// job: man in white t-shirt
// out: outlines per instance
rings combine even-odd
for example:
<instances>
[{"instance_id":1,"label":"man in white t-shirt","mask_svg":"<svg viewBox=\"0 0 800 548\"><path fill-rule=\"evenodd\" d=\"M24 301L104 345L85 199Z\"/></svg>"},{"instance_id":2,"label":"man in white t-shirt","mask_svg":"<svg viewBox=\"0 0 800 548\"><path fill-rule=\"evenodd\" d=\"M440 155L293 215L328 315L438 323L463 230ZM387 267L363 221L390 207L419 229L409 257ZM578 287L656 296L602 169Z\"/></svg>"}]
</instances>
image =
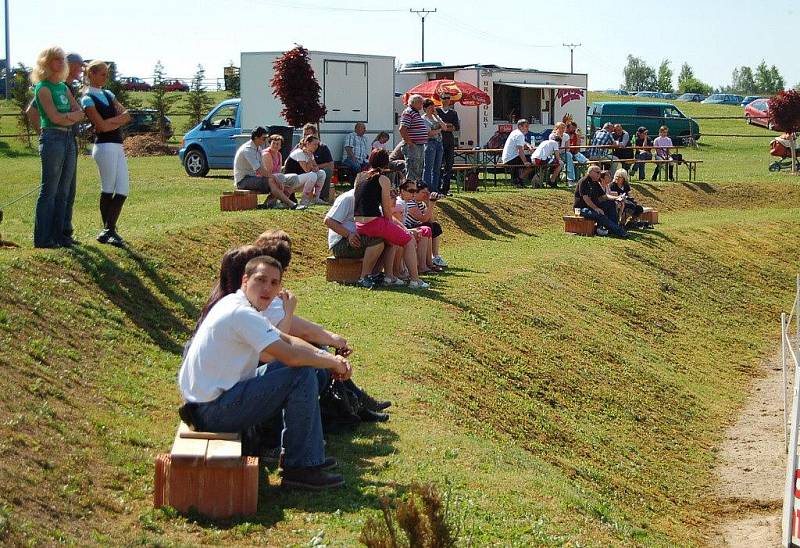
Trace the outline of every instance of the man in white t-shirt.
<instances>
[{"instance_id":1,"label":"man in white t-shirt","mask_svg":"<svg viewBox=\"0 0 800 548\"><path fill-rule=\"evenodd\" d=\"M283 445L285 456L282 478L282 486L316 489L341 486L344 482L342 476L325 471L337 465L335 460L325 456L318 396L319 388L315 368L329 369L336 379L348 380L353 372L347 359L318 349L299 339L282 333L273 327L262 314L281 288L282 270L280 263L271 257L262 256L248 261L239 291L224 297L213 306L198 328L187 351L178 376L179 389L185 402L180 411L181 418L196 431L239 432L264 423L283 413L284 422ZM259 361L268 362L279 360L289 367L269 371L266 366L258 367Z\"/></svg>"},{"instance_id":2,"label":"man in white t-shirt","mask_svg":"<svg viewBox=\"0 0 800 548\"><path fill-rule=\"evenodd\" d=\"M337 197L325 217L324 222L328 229L328 245L335 258L363 258L359 285L369 288L374 287L374 282L370 277L377 262L380 258L385 246L383 238L361 235L357 233L354 218L354 188Z\"/></svg>"},{"instance_id":3,"label":"man in white t-shirt","mask_svg":"<svg viewBox=\"0 0 800 548\"><path fill-rule=\"evenodd\" d=\"M562 163L560 153L561 144L565 126L562 122L561 125L556 127L551 133L549 138L538 145L532 155L532 159L537 167L549 165L552 170L551 178L548 182L549 186L554 187L556 186Z\"/></svg>"},{"instance_id":4,"label":"man in white t-shirt","mask_svg":"<svg viewBox=\"0 0 800 548\"><path fill-rule=\"evenodd\" d=\"M529 122L525 119L521 119L517 121L517 128L510 133L505 143L502 154L502 160L505 165L524 166L518 178L521 184L532 173L532 165L527 156L533 148L525 141L525 136L529 128Z\"/></svg>"}]
</instances>

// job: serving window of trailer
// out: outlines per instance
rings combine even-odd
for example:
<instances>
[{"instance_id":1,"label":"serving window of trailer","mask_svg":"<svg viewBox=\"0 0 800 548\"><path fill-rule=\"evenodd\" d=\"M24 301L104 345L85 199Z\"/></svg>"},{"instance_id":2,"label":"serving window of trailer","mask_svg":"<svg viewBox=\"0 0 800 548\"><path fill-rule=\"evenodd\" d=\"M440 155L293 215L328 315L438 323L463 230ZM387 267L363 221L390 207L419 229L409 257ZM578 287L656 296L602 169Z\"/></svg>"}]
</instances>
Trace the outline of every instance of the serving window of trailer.
<instances>
[{"instance_id":1,"label":"serving window of trailer","mask_svg":"<svg viewBox=\"0 0 800 548\"><path fill-rule=\"evenodd\" d=\"M520 118L528 119L533 124L550 123L549 120L541 121L544 93L549 91L527 84L505 83L493 83L493 113L494 123L513 123Z\"/></svg>"}]
</instances>

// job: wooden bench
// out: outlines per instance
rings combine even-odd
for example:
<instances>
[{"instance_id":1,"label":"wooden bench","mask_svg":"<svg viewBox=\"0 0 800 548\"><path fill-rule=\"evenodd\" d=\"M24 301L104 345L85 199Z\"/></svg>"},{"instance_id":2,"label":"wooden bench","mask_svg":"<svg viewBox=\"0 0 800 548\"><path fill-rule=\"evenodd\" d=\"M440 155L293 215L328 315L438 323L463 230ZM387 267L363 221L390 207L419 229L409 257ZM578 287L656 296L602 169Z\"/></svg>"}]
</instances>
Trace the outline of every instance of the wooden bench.
<instances>
[{"instance_id":1,"label":"wooden bench","mask_svg":"<svg viewBox=\"0 0 800 548\"><path fill-rule=\"evenodd\" d=\"M246 190L225 191L220 197L220 209L223 211L237 211L255 209L258 204L258 194L268 194L268 193Z\"/></svg>"},{"instance_id":2,"label":"wooden bench","mask_svg":"<svg viewBox=\"0 0 800 548\"><path fill-rule=\"evenodd\" d=\"M181 421L170 453L157 455L155 462L154 508L170 506L183 513L189 512L191 508L200 513L213 519L223 519L238 515L253 515L257 509L258 481L259 471L257 457L242 457L241 442L238 434L193 431Z\"/></svg>"},{"instance_id":3,"label":"wooden bench","mask_svg":"<svg viewBox=\"0 0 800 548\"><path fill-rule=\"evenodd\" d=\"M644 212L640 215L639 219L644 222L647 222L654 225L659 223L658 210L650 207L644 207Z\"/></svg>"},{"instance_id":4,"label":"wooden bench","mask_svg":"<svg viewBox=\"0 0 800 548\"><path fill-rule=\"evenodd\" d=\"M356 283L360 278L362 266L362 259L350 258L338 258L331 256L326 259L326 281L330 282L347 283Z\"/></svg>"},{"instance_id":5,"label":"wooden bench","mask_svg":"<svg viewBox=\"0 0 800 548\"><path fill-rule=\"evenodd\" d=\"M568 233L587 236L594 236L596 229L596 221L586 218L574 213L572 214L564 215L563 219L565 223L565 232Z\"/></svg>"}]
</instances>

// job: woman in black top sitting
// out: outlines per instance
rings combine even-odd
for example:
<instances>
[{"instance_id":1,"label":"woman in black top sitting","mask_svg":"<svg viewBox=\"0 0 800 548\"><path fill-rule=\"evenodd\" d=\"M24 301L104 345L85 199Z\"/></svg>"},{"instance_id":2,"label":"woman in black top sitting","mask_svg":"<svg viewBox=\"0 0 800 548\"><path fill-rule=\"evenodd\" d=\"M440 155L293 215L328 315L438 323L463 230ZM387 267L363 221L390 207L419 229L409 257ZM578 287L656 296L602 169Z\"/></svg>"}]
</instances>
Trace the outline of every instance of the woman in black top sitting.
<instances>
[{"instance_id":1,"label":"woman in black top sitting","mask_svg":"<svg viewBox=\"0 0 800 548\"><path fill-rule=\"evenodd\" d=\"M607 171L602 171L598 165L592 165L585 176L577 183L575 192L574 209L584 218L595 220L597 224L607 229L616 235L623 238L627 237L626 231L616 221L617 212L615 202L611 197L607 196L606 191L600 183L611 176Z\"/></svg>"},{"instance_id":2,"label":"woman in black top sitting","mask_svg":"<svg viewBox=\"0 0 800 548\"><path fill-rule=\"evenodd\" d=\"M384 253L385 277L384 283L388 285L405 285L394 273L394 256L398 246L403 248L404 259L411 278L409 288L427 288L428 284L418 278L416 247L414 238L407 229L394 220L393 214L394 202L391 196L391 182L381 172L389 167L389 153L382 149L373 149L369 156L368 162L370 167L369 171L360 173L356 179L354 193L354 216L357 232L363 235L382 238L389 245Z\"/></svg>"},{"instance_id":3,"label":"woman in black top sitting","mask_svg":"<svg viewBox=\"0 0 800 548\"><path fill-rule=\"evenodd\" d=\"M652 141L648 135L648 130L644 127L639 127L636 134L634 143L636 147L648 147L652 145ZM651 160L653 156L649 148L636 149L636 160ZM638 169L639 175L639 180L642 181L645 177L645 164L641 162L637 162L631 169L631 173Z\"/></svg>"},{"instance_id":4,"label":"woman in black top sitting","mask_svg":"<svg viewBox=\"0 0 800 548\"><path fill-rule=\"evenodd\" d=\"M624 195L623 204L623 209L620 222L621 225L630 228L638 225L639 221L639 217L644 211L642 206L637 203L631 195L632 190L630 185L628 172L623 169L619 169L614 173L614 178L609 187L609 195L614 196L620 196Z\"/></svg>"}]
</instances>

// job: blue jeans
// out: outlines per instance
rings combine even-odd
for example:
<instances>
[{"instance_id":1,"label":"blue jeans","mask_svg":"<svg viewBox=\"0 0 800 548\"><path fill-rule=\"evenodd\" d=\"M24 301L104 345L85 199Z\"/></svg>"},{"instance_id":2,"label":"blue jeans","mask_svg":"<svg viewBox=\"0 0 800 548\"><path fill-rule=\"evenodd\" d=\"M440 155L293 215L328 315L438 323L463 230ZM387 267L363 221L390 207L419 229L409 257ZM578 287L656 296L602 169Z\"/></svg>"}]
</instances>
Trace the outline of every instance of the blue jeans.
<instances>
[{"instance_id":1,"label":"blue jeans","mask_svg":"<svg viewBox=\"0 0 800 548\"><path fill-rule=\"evenodd\" d=\"M614 234L618 236L623 236L627 235L626 231L618 224L616 220L617 216L616 207L613 201L604 201L598 205L604 212L601 214L590 208L581 208L580 213L582 217L594 220L601 226L605 227Z\"/></svg>"},{"instance_id":2,"label":"blue jeans","mask_svg":"<svg viewBox=\"0 0 800 548\"><path fill-rule=\"evenodd\" d=\"M70 190L76 167L75 139L69 131L45 128L42 132L39 141L39 150L41 162L41 175L40 192L36 206L34 230L34 246L39 247L46 247L61 243L64 239L64 234Z\"/></svg>"},{"instance_id":3,"label":"blue jeans","mask_svg":"<svg viewBox=\"0 0 800 548\"><path fill-rule=\"evenodd\" d=\"M67 198L65 219L64 228L64 236L67 238L73 237L74 229L72 222L74 204L76 196L77 184L77 159L79 151L78 148L77 141L76 139L74 150L75 148L75 163L76 167L73 171L73 175L71 180Z\"/></svg>"},{"instance_id":4,"label":"blue jeans","mask_svg":"<svg viewBox=\"0 0 800 548\"><path fill-rule=\"evenodd\" d=\"M438 192L441 173L441 167L443 156L443 148L442 141L430 138L424 147L423 181L427 183L431 192Z\"/></svg>"},{"instance_id":5,"label":"blue jeans","mask_svg":"<svg viewBox=\"0 0 800 548\"><path fill-rule=\"evenodd\" d=\"M282 444L285 451L285 464L290 467L304 467L321 465L325 459L323 436L319 405L319 383L317 370L309 367L287 367L274 362L257 368L255 377L239 382L213 401L199 404L195 414L197 430L228 432L240 432L264 423L283 413L283 427Z\"/></svg>"},{"instance_id":6,"label":"blue jeans","mask_svg":"<svg viewBox=\"0 0 800 548\"><path fill-rule=\"evenodd\" d=\"M366 167L368 167L368 163L365 161L361 162L355 161L348 157L342 161L342 164L349 168L356 174Z\"/></svg>"},{"instance_id":7,"label":"blue jeans","mask_svg":"<svg viewBox=\"0 0 800 548\"><path fill-rule=\"evenodd\" d=\"M639 180L643 180L645 177L645 163L636 163L632 172L638 170L638 176ZM637 160L648 160L652 159L652 153L644 151L637 154L636 157Z\"/></svg>"}]
</instances>

